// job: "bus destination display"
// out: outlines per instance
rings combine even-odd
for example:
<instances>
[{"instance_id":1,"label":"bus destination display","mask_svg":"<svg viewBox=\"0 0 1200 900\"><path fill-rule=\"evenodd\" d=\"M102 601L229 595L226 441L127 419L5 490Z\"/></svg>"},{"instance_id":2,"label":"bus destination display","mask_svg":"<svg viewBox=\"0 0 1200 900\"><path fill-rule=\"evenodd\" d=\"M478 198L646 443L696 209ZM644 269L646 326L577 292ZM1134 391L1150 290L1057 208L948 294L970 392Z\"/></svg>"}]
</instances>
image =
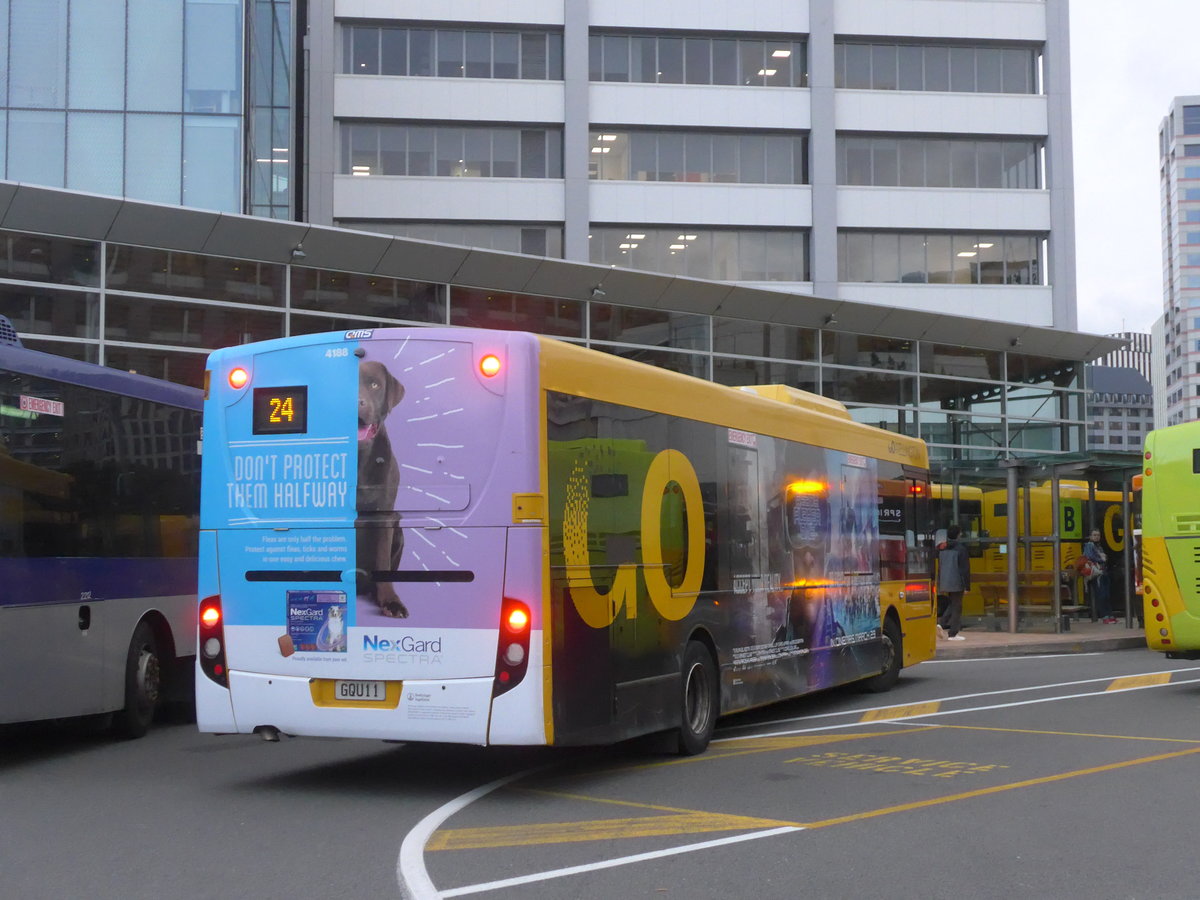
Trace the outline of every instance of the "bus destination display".
<instances>
[{"instance_id":1,"label":"bus destination display","mask_svg":"<svg viewBox=\"0 0 1200 900\"><path fill-rule=\"evenodd\" d=\"M307 432L307 386L302 386L257 388L253 389L253 434L298 434Z\"/></svg>"}]
</instances>

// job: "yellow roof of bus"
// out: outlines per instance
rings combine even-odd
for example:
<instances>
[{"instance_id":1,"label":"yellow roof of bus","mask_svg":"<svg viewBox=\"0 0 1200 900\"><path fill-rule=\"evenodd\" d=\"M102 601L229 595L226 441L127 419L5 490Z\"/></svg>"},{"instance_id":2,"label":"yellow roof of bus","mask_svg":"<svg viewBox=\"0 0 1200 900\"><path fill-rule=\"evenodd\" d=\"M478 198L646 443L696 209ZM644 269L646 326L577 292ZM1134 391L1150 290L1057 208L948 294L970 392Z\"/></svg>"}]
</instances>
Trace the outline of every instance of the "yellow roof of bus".
<instances>
[{"instance_id":1,"label":"yellow roof of bus","mask_svg":"<svg viewBox=\"0 0 1200 900\"><path fill-rule=\"evenodd\" d=\"M757 386L753 393L548 338L539 337L541 352L541 382L544 389L832 449L927 468L928 456L925 442L853 421L842 404L821 396L781 386Z\"/></svg>"}]
</instances>

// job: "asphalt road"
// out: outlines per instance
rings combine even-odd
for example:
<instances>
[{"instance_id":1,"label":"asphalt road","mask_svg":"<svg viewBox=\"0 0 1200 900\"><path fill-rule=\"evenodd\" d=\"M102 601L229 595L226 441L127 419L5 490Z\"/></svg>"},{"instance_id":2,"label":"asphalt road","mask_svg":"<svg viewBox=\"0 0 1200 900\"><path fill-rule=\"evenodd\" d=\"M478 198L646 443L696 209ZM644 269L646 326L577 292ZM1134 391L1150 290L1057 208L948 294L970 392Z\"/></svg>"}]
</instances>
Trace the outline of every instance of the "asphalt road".
<instances>
[{"instance_id":1,"label":"asphalt road","mask_svg":"<svg viewBox=\"0 0 1200 900\"><path fill-rule=\"evenodd\" d=\"M670 756L656 739L598 751L493 750L308 739L266 744L256 738L200 735L188 724L166 724L141 741L117 742L79 727L22 729L0 735L0 891L3 898L272 898L489 896L530 898L717 897L978 897L1192 898L1198 895L1190 839L1200 762L1200 663L1168 661L1147 651L934 662L907 671L890 695L840 691L724 720L708 753L688 760Z\"/></svg>"}]
</instances>

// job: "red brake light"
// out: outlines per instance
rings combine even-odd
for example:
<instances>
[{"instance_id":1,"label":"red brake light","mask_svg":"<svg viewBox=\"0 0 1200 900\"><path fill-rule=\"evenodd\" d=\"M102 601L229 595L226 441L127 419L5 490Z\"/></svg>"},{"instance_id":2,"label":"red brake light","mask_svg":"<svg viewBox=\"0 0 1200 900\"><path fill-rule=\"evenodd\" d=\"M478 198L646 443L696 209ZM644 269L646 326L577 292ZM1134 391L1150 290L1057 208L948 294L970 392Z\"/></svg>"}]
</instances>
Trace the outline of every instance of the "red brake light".
<instances>
[{"instance_id":1,"label":"red brake light","mask_svg":"<svg viewBox=\"0 0 1200 900\"><path fill-rule=\"evenodd\" d=\"M506 624L509 630L515 633L520 633L526 630L529 624L529 615L524 609L518 608L513 608L509 613L506 620Z\"/></svg>"},{"instance_id":2,"label":"red brake light","mask_svg":"<svg viewBox=\"0 0 1200 900\"><path fill-rule=\"evenodd\" d=\"M480 361L479 366L481 373L486 377L493 377L500 372L502 365L499 357L493 354L487 354Z\"/></svg>"},{"instance_id":3,"label":"red brake light","mask_svg":"<svg viewBox=\"0 0 1200 900\"><path fill-rule=\"evenodd\" d=\"M493 698L515 687L523 680L529 665L530 644L532 619L530 609L526 604L511 598L504 598L500 612L500 624L493 692Z\"/></svg>"},{"instance_id":4,"label":"red brake light","mask_svg":"<svg viewBox=\"0 0 1200 900\"><path fill-rule=\"evenodd\" d=\"M202 599L199 607L198 646L198 658L201 669L207 678L223 687L229 687L225 654L221 599L219 594Z\"/></svg>"},{"instance_id":5,"label":"red brake light","mask_svg":"<svg viewBox=\"0 0 1200 900\"><path fill-rule=\"evenodd\" d=\"M249 374L244 368L236 367L229 372L228 378L230 386L236 389L240 389L248 383L249 379Z\"/></svg>"}]
</instances>

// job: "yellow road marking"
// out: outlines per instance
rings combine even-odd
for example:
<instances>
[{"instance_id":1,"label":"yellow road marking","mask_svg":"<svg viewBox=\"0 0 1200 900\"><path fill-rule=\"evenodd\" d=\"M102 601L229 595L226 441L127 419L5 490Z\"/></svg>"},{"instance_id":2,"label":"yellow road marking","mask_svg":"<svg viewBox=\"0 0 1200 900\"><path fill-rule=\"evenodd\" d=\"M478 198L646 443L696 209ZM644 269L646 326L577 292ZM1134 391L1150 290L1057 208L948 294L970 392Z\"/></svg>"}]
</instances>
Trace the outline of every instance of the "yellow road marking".
<instances>
[{"instance_id":1,"label":"yellow road marking","mask_svg":"<svg viewBox=\"0 0 1200 900\"><path fill-rule=\"evenodd\" d=\"M425 848L426 852L539 845L561 843L784 827L815 829L931 807L989 795L1198 754L1200 746L1188 749L1067 772L804 823L684 809L637 802L534 789L529 792L589 802L653 810L668 813L664 815L558 823L441 830L432 835ZM799 736L792 738L746 739L745 744L758 744L753 749L722 754L729 757L752 752L836 743L915 731L928 732L927 727L852 735ZM1137 740L1158 740L1186 743L1199 743L1177 739L968 726L939 725L943 728ZM917 707L897 707L891 709L909 709Z\"/></svg>"},{"instance_id":2,"label":"yellow road marking","mask_svg":"<svg viewBox=\"0 0 1200 900\"><path fill-rule=\"evenodd\" d=\"M827 819L802 825L808 829L814 829L940 805L1006 791L1061 781L1077 777L1166 760L1200 753L1200 747L1078 770L1002 785L978 789L951 795Z\"/></svg>"},{"instance_id":3,"label":"yellow road marking","mask_svg":"<svg viewBox=\"0 0 1200 900\"><path fill-rule=\"evenodd\" d=\"M1200 740L1098 733L1082 733L1059 731L978 726L970 726L937 724L937 728L1032 734L1052 736L1063 736L1097 738L1137 741L1165 742L1191 744L1200 744Z\"/></svg>"},{"instance_id":4,"label":"yellow road marking","mask_svg":"<svg viewBox=\"0 0 1200 900\"><path fill-rule=\"evenodd\" d=\"M864 722L883 721L901 719L930 714L938 711L942 705L939 700L930 702L871 710L864 713L859 722Z\"/></svg>"},{"instance_id":5,"label":"yellow road marking","mask_svg":"<svg viewBox=\"0 0 1200 900\"><path fill-rule=\"evenodd\" d=\"M785 826L798 827L798 823L713 813L547 790L525 789L530 792L576 800L654 810L672 814L664 816L496 827L438 830L426 844L426 851L469 849L573 842L653 835L670 835L728 830L747 830ZM920 728L849 734L828 734L765 738L753 738L725 743L723 747L745 747L722 753L711 752L685 761L708 759L712 760L748 754L846 742L927 730ZM612 771L629 771L663 764L657 763L646 766L634 766Z\"/></svg>"},{"instance_id":6,"label":"yellow road marking","mask_svg":"<svg viewBox=\"0 0 1200 900\"><path fill-rule=\"evenodd\" d=\"M1115 691L1126 690L1134 688L1166 684L1170 682L1173 672L1159 672L1150 674L1118 678L1109 684L1105 691Z\"/></svg>"},{"instance_id":7,"label":"yellow road marking","mask_svg":"<svg viewBox=\"0 0 1200 900\"><path fill-rule=\"evenodd\" d=\"M785 826L798 827L796 823L768 819L713 813L693 812L681 814L572 822L459 829L435 833L426 845L425 851L464 850L666 836L723 831L764 829Z\"/></svg>"},{"instance_id":8,"label":"yellow road marking","mask_svg":"<svg viewBox=\"0 0 1200 900\"><path fill-rule=\"evenodd\" d=\"M627 772L672 766L697 764L720 761L731 757L777 750L877 737L887 737L926 729L920 728L840 735L831 734L734 739L713 746L705 753L697 756L656 762L613 767L612 769L587 772L588 777L609 772Z\"/></svg>"}]
</instances>

